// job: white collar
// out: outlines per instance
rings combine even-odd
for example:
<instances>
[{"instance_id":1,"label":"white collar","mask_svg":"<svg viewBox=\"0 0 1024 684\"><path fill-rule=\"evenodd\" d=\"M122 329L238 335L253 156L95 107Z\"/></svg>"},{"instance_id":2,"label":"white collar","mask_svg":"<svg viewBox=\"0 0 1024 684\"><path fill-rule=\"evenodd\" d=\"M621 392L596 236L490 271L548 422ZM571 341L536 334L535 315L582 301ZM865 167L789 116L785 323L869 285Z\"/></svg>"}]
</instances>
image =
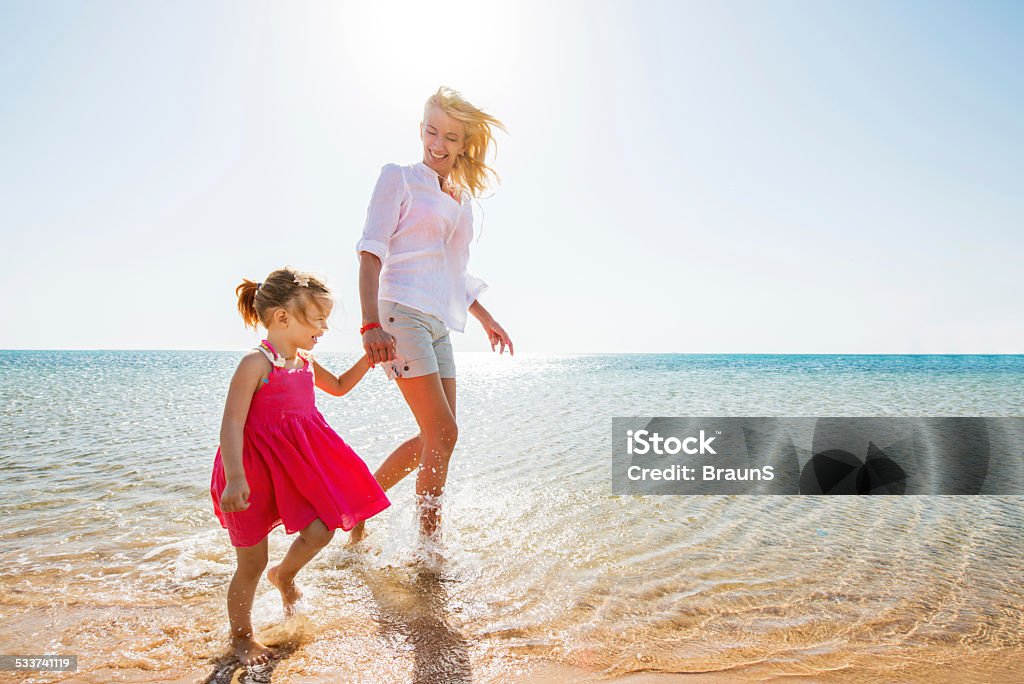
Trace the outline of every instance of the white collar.
<instances>
[{"instance_id":1,"label":"white collar","mask_svg":"<svg viewBox=\"0 0 1024 684\"><path fill-rule=\"evenodd\" d=\"M439 177L439 174L422 160L421 160L412 165L415 167L419 167L424 170L436 177Z\"/></svg>"},{"instance_id":2,"label":"white collar","mask_svg":"<svg viewBox=\"0 0 1024 684\"><path fill-rule=\"evenodd\" d=\"M436 183L436 179L440 177L438 173L421 160L413 164L413 168L418 168L427 172L432 175L435 180L432 182ZM460 207L466 203L466 199L464 199L466 192L460 188L460 199L457 201ZM437 187L440 191L440 186Z\"/></svg>"}]
</instances>

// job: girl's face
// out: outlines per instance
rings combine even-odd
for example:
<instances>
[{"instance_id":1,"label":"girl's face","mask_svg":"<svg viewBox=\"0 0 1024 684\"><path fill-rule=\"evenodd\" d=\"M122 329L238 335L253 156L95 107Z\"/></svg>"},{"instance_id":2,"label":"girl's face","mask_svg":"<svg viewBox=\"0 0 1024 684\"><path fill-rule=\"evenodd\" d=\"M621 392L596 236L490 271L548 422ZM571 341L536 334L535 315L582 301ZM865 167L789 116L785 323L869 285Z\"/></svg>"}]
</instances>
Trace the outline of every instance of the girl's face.
<instances>
[{"instance_id":1,"label":"girl's face","mask_svg":"<svg viewBox=\"0 0 1024 684\"><path fill-rule=\"evenodd\" d=\"M326 298L319 297L309 302L295 301L295 308L305 306L301 311L287 311L287 315L280 319L282 331L287 335L287 339L297 348L311 350L317 343L320 337L328 331L327 321L333 309L333 302Z\"/></svg>"},{"instance_id":2,"label":"girl's face","mask_svg":"<svg viewBox=\"0 0 1024 684\"><path fill-rule=\"evenodd\" d=\"M424 148L423 162L441 176L447 178L457 158L465 150L465 127L463 123L450 116L439 107L435 105L429 109L424 121L420 124L420 135Z\"/></svg>"}]
</instances>

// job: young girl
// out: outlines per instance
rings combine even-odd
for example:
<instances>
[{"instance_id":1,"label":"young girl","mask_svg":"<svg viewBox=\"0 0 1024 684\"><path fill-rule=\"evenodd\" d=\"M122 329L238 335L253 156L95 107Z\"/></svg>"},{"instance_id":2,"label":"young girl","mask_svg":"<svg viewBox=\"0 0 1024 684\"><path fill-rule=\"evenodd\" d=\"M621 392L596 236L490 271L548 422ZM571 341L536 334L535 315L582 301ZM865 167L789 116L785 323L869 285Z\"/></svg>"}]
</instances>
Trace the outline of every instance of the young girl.
<instances>
[{"instance_id":1,"label":"young girl","mask_svg":"<svg viewBox=\"0 0 1024 684\"><path fill-rule=\"evenodd\" d=\"M239 312L247 326L265 326L268 338L241 360L229 387L211 483L214 510L237 552L237 568L228 589L227 604L234 652L243 665L261 665L274 654L253 637L251 610L258 581L268 561L267 534L282 523L287 533L300 532L281 563L271 568L266 577L281 593L286 615L292 613L301 593L294 582L297 572L331 541L336 528L348 529L388 507L390 503L362 460L327 424L315 406L314 385L337 397L351 390L370 368L365 356L338 377L325 370L309 353L326 330L333 303L329 289L315 276L286 267L272 272L262 284L246 280L236 288Z\"/></svg>"}]
</instances>

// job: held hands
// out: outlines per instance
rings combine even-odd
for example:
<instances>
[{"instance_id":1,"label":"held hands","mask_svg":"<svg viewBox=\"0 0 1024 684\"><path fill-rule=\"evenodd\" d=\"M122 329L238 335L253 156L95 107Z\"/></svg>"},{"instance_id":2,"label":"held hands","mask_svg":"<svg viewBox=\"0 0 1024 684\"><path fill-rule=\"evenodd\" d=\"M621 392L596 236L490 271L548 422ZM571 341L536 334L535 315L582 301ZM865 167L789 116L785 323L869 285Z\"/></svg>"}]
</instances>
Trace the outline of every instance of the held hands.
<instances>
[{"instance_id":1,"label":"held hands","mask_svg":"<svg viewBox=\"0 0 1024 684\"><path fill-rule=\"evenodd\" d=\"M379 327L367 330L362 336L363 347L366 353L366 357L372 369L378 363L382 363L395 360L397 357L394 337Z\"/></svg>"},{"instance_id":2,"label":"held hands","mask_svg":"<svg viewBox=\"0 0 1024 684\"><path fill-rule=\"evenodd\" d=\"M240 480L228 480L221 496L220 507L222 512L239 512L248 509L250 505L248 501L250 490L246 480L244 478Z\"/></svg>"},{"instance_id":3,"label":"held hands","mask_svg":"<svg viewBox=\"0 0 1024 684\"><path fill-rule=\"evenodd\" d=\"M366 353L366 357L372 369L376 364L395 360L397 357L394 337L379 327L375 327L366 331L362 336L363 347ZM493 351L500 345L499 353L503 355L506 345L511 355L515 355L513 343L507 332L492 318L488 316L485 320L480 320L490 342Z\"/></svg>"}]
</instances>

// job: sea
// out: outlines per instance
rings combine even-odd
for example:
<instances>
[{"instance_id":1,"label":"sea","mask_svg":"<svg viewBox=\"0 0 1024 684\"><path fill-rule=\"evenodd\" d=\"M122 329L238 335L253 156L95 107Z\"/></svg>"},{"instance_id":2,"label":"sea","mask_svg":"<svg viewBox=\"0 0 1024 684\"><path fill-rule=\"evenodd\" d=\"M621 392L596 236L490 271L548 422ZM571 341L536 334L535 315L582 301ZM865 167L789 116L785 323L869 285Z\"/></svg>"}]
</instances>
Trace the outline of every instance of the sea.
<instances>
[{"instance_id":1,"label":"sea","mask_svg":"<svg viewBox=\"0 0 1024 684\"><path fill-rule=\"evenodd\" d=\"M227 387L243 351L0 351L0 656L75 656L74 671L2 671L0 680L27 682L383 682L1024 681L1024 498L1017 496L897 496L613 495L612 490L612 418L627 416L1024 416L1024 356L702 355L544 355L457 353L459 436L445 491L442 554L425 561L418 536L412 476L389 491L393 506L368 522L365 542L347 549L343 532L298 576L305 593L299 614L285 618L276 590L264 580L257 590L253 619L258 635L281 656L262 672L243 669L229 654L225 599L236 555L212 511L209 483ZM346 397L317 393L320 412L372 470L417 427L398 389L376 368ZM357 361L354 354L321 353L320 363L338 373ZM271 563L283 555L292 539L280 527L269 535Z\"/></svg>"}]
</instances>

